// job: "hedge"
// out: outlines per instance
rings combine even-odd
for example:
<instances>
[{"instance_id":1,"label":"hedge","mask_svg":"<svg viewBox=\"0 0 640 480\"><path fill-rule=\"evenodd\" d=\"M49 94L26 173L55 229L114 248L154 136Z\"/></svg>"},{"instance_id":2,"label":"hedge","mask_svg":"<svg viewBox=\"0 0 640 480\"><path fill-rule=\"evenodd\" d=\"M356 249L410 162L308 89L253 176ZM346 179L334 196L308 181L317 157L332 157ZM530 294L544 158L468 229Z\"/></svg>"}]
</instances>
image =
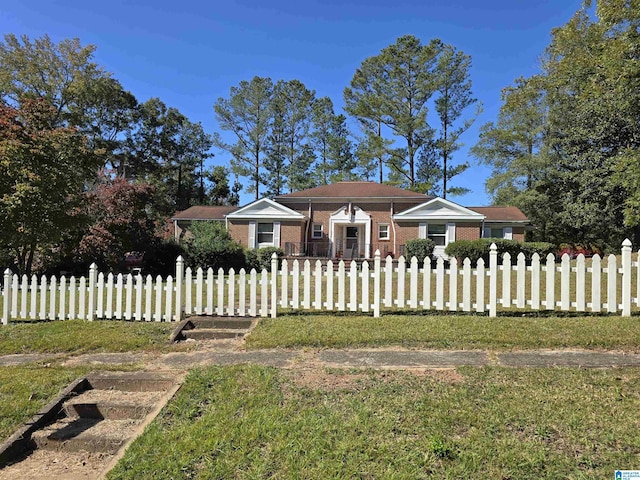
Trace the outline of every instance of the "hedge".
<instances>
[{"instance_id":1,"label":"hedge","mask_svg":"<svg viewBox=\"0 0 640 480\"><path fill-rule=\"evenodd\" d=\"M502 261L502 257L505 253L509 253L514 262L520 252L524 253L526 260L530 262L534 253L538 253L543 260L550 253L555 253L555 245L545 242L519 242L514 240L500 239L484 238L476 240L461 240L450 243L445 249L445 253L449 256L455 258L460 262L467 258L471 259L474 265L479 258L482 258L488 266L490 247L492 243L496 243L499 263Z\"/></svg>"},{"instance_id":2,"label":"hedge","mask_svg":"<svg viewBox=\"0 0 640 480\"><path fill-rule=\"evenodd\" d=\"M435 246L434 242L430 239L412 239L407 241L405 247L406 259L410 260L411 258L416 257L419 261L423 261L426 257L430 257L432 254Z\"/></svg>"}]
</instances>

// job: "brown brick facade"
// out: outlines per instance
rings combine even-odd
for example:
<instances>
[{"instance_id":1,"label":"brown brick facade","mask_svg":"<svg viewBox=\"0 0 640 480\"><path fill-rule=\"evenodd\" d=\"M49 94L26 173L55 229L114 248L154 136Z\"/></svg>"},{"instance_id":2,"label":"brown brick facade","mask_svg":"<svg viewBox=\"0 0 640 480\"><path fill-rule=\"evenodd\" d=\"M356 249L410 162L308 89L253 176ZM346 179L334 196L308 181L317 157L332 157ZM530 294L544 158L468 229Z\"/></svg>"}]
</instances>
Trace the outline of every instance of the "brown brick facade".
<instances>
[{"instance_id":1,"label":"brown brick facade","mask_svg":"<svg viewBox=\"0 0 640 480\"><path fill-rule=\"evenodd\" d=\"M289 255L333 256L371 256L378 249L383 255L392 254L399 255L408 241L419 237L421 223L441 224L454 223L456 218L466 218L455 223L455 240L474 240L481 237L483 224L487 222L496 226L511 226L513 239L524 240L524 225L526 218L516 207L478 207L460 208L451 202L372 182L339 182L332 185L326 185L299 192L278 196L274 200L264 199L237 210L226 217L230 234L245 247L248 243L249 223L255 218L257 222L271 222L270 218L286 218L291 220L280 222L279 246ZM436 238L443 233L431 232L441 245L443 238ZM447 229L447 239L452 240L451 229ZM314 232L321 232L319 238L314 238ZM385 235L380 239L381 228Z\"/></svg>"},{"instance_id":2,"label":"brown brick facade","mask_svg":"<svg viewBox=\"0 0 640 480\"><path fill-rule=\"evenodd\" d=\"M284 221L280 223L280 246L283 247L286 242L292 242L298 244L303 241L305 228L305 222ZM228 220L228 230L232 238L245 247L248 247L249 226L250 220ZM261 223L270 223L268 220Z\"/></svg>"},{"instance_id":3,"label":"brown brick facade","mask_svg":"<svg viewBox=\"0 0 640 480\"><path fill-rule=\"evenodd\" d=\"M477 223L464 223L462 224L456 224L456 240L478 240L481 236L481 225Z\"/></svg>"}]
</instances>

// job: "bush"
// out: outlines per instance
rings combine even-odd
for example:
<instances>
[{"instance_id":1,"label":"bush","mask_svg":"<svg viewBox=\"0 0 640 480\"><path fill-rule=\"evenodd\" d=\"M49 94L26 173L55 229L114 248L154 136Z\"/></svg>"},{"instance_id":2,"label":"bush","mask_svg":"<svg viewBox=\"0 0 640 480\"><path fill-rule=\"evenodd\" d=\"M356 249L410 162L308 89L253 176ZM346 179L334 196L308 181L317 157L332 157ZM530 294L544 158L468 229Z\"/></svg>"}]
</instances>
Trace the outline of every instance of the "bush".
<instances>
[{"instance_id":1,"label":"bush","mask_svg":"<svg viewBox=\"0 0 640 480\"><path fill-rule=\"evenodd\" d=\"M477 259L482 258L485 260L485 264L488 264L489 251L489 247L492 242L486 242L482 240L459 240L449 244L445 249L445 253L450 257L456 258L460 262L469 257L475 265Z\"/></svg>"},{"instance_id":2,"label":"bush","mask_svg":"<svg viewBox=\"0 0 640 480\"><path fill-rule=\"evenodd\" d=\"M542 260L546 259L547 255L551 253L555 254L556 250L555 245L551 243L545 242L526 242L522 244L521 250L526 256L527 260L531 259L534 253L538 253L541 259Z\"/></svg>"},{"instance_id":3,"label":"bush","mask_svg":"<svg viewBox=\"0 0 640 480\"><path fill-rule=\"evenodd\" d=\"M170 275L175 276L176 260L178 256L186 257L185 250L182 246L172 240L161 241L149 249L144 252L144 256L142 268L142 272L145 276L149 274L153 276L160 275L164 277Z\"/></svg>"},{"instance_id":4,"label":"bush","mask_svg":"<svg viewBox=\"0 0 640 480\"><path fill-rule=\"evenodd\" d=\"M445 248L445 252L448 256L456 258L460 263L467 257L475 264L478 259L482 258L487 266L489 261L489 253L491 244L495 243L497 247L498 257L499 264L502 262L502 258L505 253L509 253L514 263L519 253L524 253L526 260L530 261L534 253L538 253L543 260L547 255L555 251L554 245L546 242L519 242L514 240L485 238L472 241L466 240L461 240L451 243Z\"/></svg>"},{"instance_id":5,"label":"bush","mask_svg":"<svg viewBox=\"0 0 640 480\"><path fill-rule=\"evenodd\" d=\"M243 247L232 239L221 222L211 222L200 221L192 223L190 230L190 237L186 243L186 251L188 258L188 264L193 267L212 268L215 270L222 268L226 271L233 267L236 271L246 266L246 260Z\"/></svg>"},{"instance_id":6,"label":"bush","mask_svg":"<svg viewBox=\"0 0 640 480\"><path fill-rule=\"evenodd\" d=\"M254 269L260 271L263 269L271 270L271 258L273 253L276 253L278 257L278 265L280 267L281 259L284 255L284 251L278 247L265 247L257 249L248 249L244 251L246 266L247 270Z\"/></svg>"},{"instance_id":7,"label":"bush","mask_svg":"<svg viewBox=\"0 0 640 480\"><path fill-rule=\"evenodd\" d=\"M244 250L245 259L245 263L247 271L254 269L259 270L258 253L257 255L258 250L251 248Z\"/></svg>"},{"instance_id":8,"label":"bush","mask_svg":"<svg viewBox=\"0 0 640 480\"><path fill-rule=\"evenodd\" d=\"M435 245L433 241L429 239L412 239L407 241L405 247L406 259L409 260L415 256L419 261L424 261L424 259L431 256L433 252Z\"/></svg>"}]
</instances>

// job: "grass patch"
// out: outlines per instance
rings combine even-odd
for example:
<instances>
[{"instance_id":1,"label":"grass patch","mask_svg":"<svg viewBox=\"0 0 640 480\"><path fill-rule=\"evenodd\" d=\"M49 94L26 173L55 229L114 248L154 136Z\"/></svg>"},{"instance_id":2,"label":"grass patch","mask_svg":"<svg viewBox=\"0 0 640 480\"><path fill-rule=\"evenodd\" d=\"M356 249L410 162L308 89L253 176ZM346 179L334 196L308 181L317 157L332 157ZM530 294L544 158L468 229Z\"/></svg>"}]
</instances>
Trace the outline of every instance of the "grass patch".
<instances>
[{"instance_id":1,"label":"grass patch","mask_svg":"<svg viewBox=\"0 0 640 480\"><path fill-rule=\"evenodd\" d=\"M40 365L35 364L27 366L0 367L0 438L5 439L9 436L23 423L28 420L74 379L85 374L89 371L88 367L65 368Z\"/></svg>"},{"instance_id":2,"label":"grass patch","mask_svg":"<svg viewBox=\"0 0 640 480\"><path fill-rule=\"evenodd\" d=\"M612 316L606 317L540 317L536 318L514 317L454 316L444 315L430 316L412 315L408 316L390 315L378 318L359 316L306 315L302 316L284 316L273 319L261 319L257 327L247 339L246 346L251 349L284 347L288 348L305 347L328 348L399 346L417 348L510 350L514 349L577 348L640 351L640 331L637 317L628 318Z\"/></svg>"},{"instance_id":3,"label":"grass patch","mask_svg":"<svg viewBox=\"0 0 640 480\"><path fill-rule=\"evenodd\" d=\"M0 355L23 353L72 353L77 354L91 352L116 352L156 350L167 348L168 337L176 325L169 323L108 321L97 321L91 322L79 320L69 320L65 321L39 322L15 322L8 325L0 326Z\"/></svg>"},{"instance_id":4,"label":"grass patch","mask_svg":"<svg viewBox=\"0 0 640 480\"><path fill-rule=\"evenodd\" d=\"M426 373L325 370L315 374L253 366L199 368L191 372L181 390L130 449L108 477L114 479L166 478L235 479L282 478L328 479L359 478L454 478L583 479L612 477L614 470L636 466L640 445L640 422L636 413L640 407L640 369L619 370L463 368L456 371Z\"/></svg>"}]
</instances>

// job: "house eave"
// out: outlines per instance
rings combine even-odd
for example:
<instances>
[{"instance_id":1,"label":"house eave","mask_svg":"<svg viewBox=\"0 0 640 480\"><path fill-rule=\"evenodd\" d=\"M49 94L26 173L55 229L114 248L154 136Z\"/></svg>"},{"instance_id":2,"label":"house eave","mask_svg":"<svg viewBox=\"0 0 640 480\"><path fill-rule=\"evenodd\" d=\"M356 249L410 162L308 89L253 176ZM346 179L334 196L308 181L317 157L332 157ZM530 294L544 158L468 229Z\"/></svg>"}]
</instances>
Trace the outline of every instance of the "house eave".
<instances>
[{"instance_id":1,"label":"house eave","mask_svg":"<svg viewBox=\"0 0 640 480\"><path fill-rule=\"evenodd\" d=\"M322 203L367 202L387 202L392 201L395 203L403 202L412 203L416 201L425 200L425 196L407 197L399 197L379 196L375 197L369 196L365 197L353 196L344 196L342 197L276 197L276 201L283 204L290 203L302 203L310 201L318 201Z\"/></svg>"},{"instance_id":2,"label":"house eave","mask_svg":"<svg viewBox=\"0 0 640 480\"><path fill-rule=\"evenodd\" d=\"M455 221L466 221L481 222L484 220L484 216L478 215L473 216L469 215L459 215L455 216L449 215L409 215L395 214L392 218L397 221L425 221L440 220L452 222Z\"/></svg>"},{"instance_id":3,"label":"house eave","mask_svg":"<svg viewBox=\"0 0 640 480\"><path fill-rule=\"evenodd\" d=\"M306 217L302 216L296 217L291 216L271 215L239 215L232 217L227 217L227 220L231 221L238 220L270 220L293 221L303 221Z\"/></svg>"}]
</instances>

